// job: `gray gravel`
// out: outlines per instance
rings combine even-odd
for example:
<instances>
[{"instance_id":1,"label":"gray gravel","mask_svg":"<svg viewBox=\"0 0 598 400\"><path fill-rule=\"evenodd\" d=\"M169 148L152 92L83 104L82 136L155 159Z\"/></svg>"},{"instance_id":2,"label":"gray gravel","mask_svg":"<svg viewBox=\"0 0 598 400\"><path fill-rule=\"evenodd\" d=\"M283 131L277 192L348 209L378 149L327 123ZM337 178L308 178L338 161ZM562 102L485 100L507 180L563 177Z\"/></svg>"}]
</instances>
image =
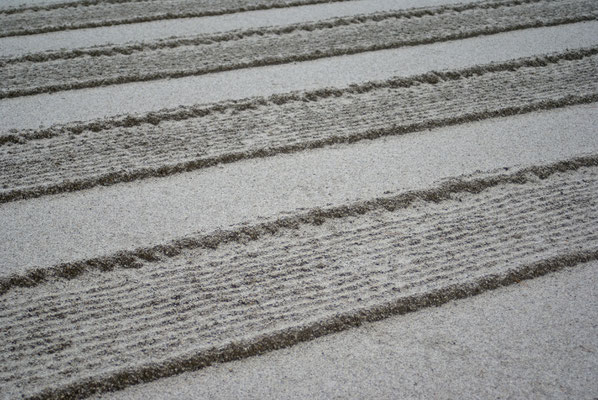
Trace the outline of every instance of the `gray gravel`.
<instances>
[{"instance_id":1,"label":"gray gravel","mask_svg":"<svg viewBox=\"0 0 598 400\"><path fill-rule=\"evenodd\" d=\"M26 197L1 197L0 220L0 397L78 398L154 381L154 385L120 393L127 397L240 397L487 398L596 397L596 272L598 256L598 142L596 138L598 25L594 4L583 0L525 0L508 3L533 12L506 15L496 0L482 14L491 29L480 37L447 41L440 30L429 38L436 43L334 57L337 47L356 45L342 28L325 59L171 79L163 79L0 100L0 191ZM156 1L133 2L105 1L97 6L47 7L45 12L1 13L0 31L40 31L101 25L97 33L116 32L104 25L176 16L159 14L172 9L177 13L204 8L289 5L286 0ZM65 75L10 70L3 81L19 88L85 80L86 61ZM324 341L282 352L286 359L255 358L178 377L173 384L159 379L197 370L216 362L244 359L319 338ZM546 23L546 10L562 5L575 12L574 18L560 21L561 12L554 12L549 27L529 29L508 23L519 18ZM368 28L374 48L401 31L380 21ZM313 32L306 28L284 45L291 57L311 48L300 43ZM238 49L229 48L210 60L216 68L234 67ZM141 42L149 25L131 23L123 40ZM118 72L129 63L112 64L109 57L91 79ZM52 49L73 48L72 35L40 35L45 40L58 39ZM261 36L255 51L278 55L277 42ZM541 276L568 268L551 283L525 292ZM450 19L442 27L467 32L473 19ZM434 307L485 292L482 303ZM284 24L289 15L273 12L247 24L270 25L267 15ZM176 171L179 165L221 155L220 161ZM433 33L417 24L435 17L423 16L414 26L415 37ZM386 318L391 328L356 327ZM174 25L159 22L156 33L163 38ZM396 8L417 6L410 0L396 0ZM185 57L176 47L163 53L168 57ZM221 28L232 29L243 17L238 15ZM328 17L347 9L330 5ZM33 36L16 40L26 49ZM490 34L497 24L510 32ZM12 51L0 45L2 60ZM79 60L94 58L64 51ZM515 292L494 291L509 284ZM99 33L97 45L109 40Z\"/></svg>"},{"instance_id":2,"label":"gray gravel","mask_svg":"<svg viewBox=\"0 0 598 400\"><path fill-rule=\"evenodd\" d=\"M46 34L18 37L10 37L0 38L0 46L3 54L15 56L52 50L67 49L104 45L111 43L117 45L134 42L164 39L176 36L187 36L270 26L283 25L322 20L330 18L402 9L413 7L425 7L457 3L465 4L475 2L480 0L356 0L351 2L327 3L290 8L263 10L209 17L154 21L150 22L78 30L74 31L51 32ZM7 2L21 2L27 0L4 0L3 4ZM60 2L64 0L45 0Z\"/></svg>"},{"instance_id":3,"label":"gray gravel","mask_svg":"<svg viewBox=\"0 0 598 400\"><path fill-rule=\"evenodd\" d=\"M598 395L598 306L598 261L587 264L439 307L389 319L254 358L223 364L98 397L102 399L140 400L151 399L234 399L329 399L333 398L424 399L502 399L506 398L549 399L595 399Z\"/></svg>"},{"instance_id":4,"label":"gray gravel","mask_svg":"<svg viewBox=\"0 0 598 400\"><path fill-rule=\"evenodd\" d=\"M307 90L325 87L340 87L371 80L383 80L393 76L406 76L425 73L431 70L456 69L471 67L476 65L591 46L598 44L598 22L594 21L547 28L529 29L448 42L328 58L305 62L238 70L185 78L132 83L113 86L37 95L0 100L0 118L3 122L3 131L13 128L19 129L36 128L61 123L99 118L122 114L146 112L186 105L269 95L297 90Z\"/></svg>"},{"instance_id":5,"label":"gray gravel","mask_svg":"<svg viewBox=\"0 0 598 400\"><path fill-rule=\"evenodd\" d=\"M406 11L396 11L352 18L331 19L324 23L297 24L290 27L237 31L233 34L211 35L119 47L109 46L90 49L78 49L76 53L61 51L50 54L38 54L26 59L8 59L0 72L0 98L119 84L130 82L176 78L244 68L325 58L362 52L460 39L527 28L594 20L598 18L598 4L591 0L561 0L545 3L522 4L508 0L499 7L494 3L437 7Z\"/></svg>"},{"instance_id":6,"label":"gray gravel","mask_svg":"<svg viewBox=\"0 0 598 400\"><path fill-rule=\"evenodd\" d=\"M441 128L424 133L338 146L223 165L160 179L151 179L60 195L0 204L0 257L3 261L1 274L21 273L32 266L48 266L61 262L104 255L120 250L156 244L198 232L206 232L243 223L249 223L315 207L336 205L402 191L424 188L445 179L463 174L547 163L598 152L595 128L598 111L594 104L590 104L512 117Z\"/></svg>"},{"instance_id":7,"label":"gray gravel","mask_svg":"<svg viewBox=\"0 0 598 400\"><path fill-rule=\"evenodd\" d=\"M598 47L580 52L569 52L478 66L472 69L431 73L408 78L366 83L360 86L268 98L257 98L241 103L224 103L206 107L183 108L126 119L111 119L99 121L95 124L74 124L54 127L49 130L25 131L0 137L5 140L0 149L0 177L5 185L0 190L0 202L10 201L156 177L161 177L241 160L298 152L340 143L351 143L366 139L421 132L429 129L501 116L518 114L596 101L598 97L595 72L598 67Z\"/></svg>"},{"instance_id":8,"label":"gray gravel","mask_svg":"<svg viewBox=\"0 0 598 400\"><path fill-rule=\"evenodd\" d=\"M366 211L354 205L287 227L281 219L268 229L252 228L230 240L220 240L216 234L207 246L186 246L177 251L140 252L136 264L121 256L121 264L106 268L92 267L80 274L77 267L60 267L62 277L54 275L33 288L13 287L0 298L0 319L5 340L0 344L0 379L7 381L7 393L75 395L122 388L136 382L168 376L212 362L242 358L350 328L361 323L440 304L590 260L598 260L598 198L598 157L586 164L552 166L511 179L494 176L463 188L462 184L433 189L431 200L416 199L410 203L381 201Z\"/></svg>"}]
</instances>

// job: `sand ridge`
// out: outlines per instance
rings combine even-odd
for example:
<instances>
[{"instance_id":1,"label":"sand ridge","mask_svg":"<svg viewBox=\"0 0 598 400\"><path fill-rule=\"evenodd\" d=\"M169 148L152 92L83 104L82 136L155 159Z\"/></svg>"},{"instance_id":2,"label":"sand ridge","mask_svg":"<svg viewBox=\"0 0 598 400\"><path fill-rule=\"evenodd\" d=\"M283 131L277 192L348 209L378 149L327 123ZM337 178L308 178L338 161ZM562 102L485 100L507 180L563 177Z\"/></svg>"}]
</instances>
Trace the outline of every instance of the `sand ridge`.
<instances>
[{"instance_id":1,"label":"sand ridge","mask_svg":"<svg viewBox=\"0 0 598 400\"><path fill-rule=\"evenodd\" d=\"M336 206L405 191L422 189L459 175L508 169L514 172L524 168L598 153L593 120L598 112L592 103L502 118L497 118L438 128L420 133L387 137L262 158L246 160L183 173L50 196L6 203L0 206L1 235L0 252L3 262L3 274L20 273L27 269L111 254L117 251L161 244L173 239L246 224L256 223L318 207ZM39 238L33 246L29 239L33 237ZM81 241L82 235L93 240Z\"/></svg>"},{"instance_id":2,"label":"sand ridge","mask_svg":"<svg viewBox=\"0 0 598 400\"><path fill-rule=\"evenodd\" d=\"M426 7L456 3L470 3L478 0L353 0L349 2L322 3L297 7L258 10L217 16L153 21L149 22L56 32L27 36L28 40L23 40L23 36L17 36L0 38L0 46L5 56L17 57L31 53L101 46L109 45L121 46L135 42L142 43L181 37L215 33L236 30L243 30L320 21L327 19L344 17L418 7Z\"/></svg>"},{"instance_id":3,"label":"sand ridge","mask_svg":"<svg viewBox=\"0 0 598 400\"><path fill-rule=\"evenodd\" d=\"M190 76L236 69L310 60L349 54L460 39L521 29L594 20L598 17L598 7L594 1L531 2L522 5L520 1L509 0L502 3L491 2L444 6L345 18L285 27L245 31L195 38L185 38L155 43L36 54L0 61L0 99L41 93L150 80ZM230 54L236 54L231 60Z\"/></svg>"},{"instance_id":4,"label":"sand ridge","mask_svg":"<svg viewBox=\"0 0 598 400\"><path fill-rule=\"evenodd\" d=\"M166 2L147 0L87 0L89 1L59 3L42 6L20 7L0 11L0 37L37 34L63 30L78 29L170 19L199 17L242 12L244 11L296 6L350 0L221 0L216 3L208 0L202 0L191 2L183 0L173 0Z\"/></svg>"},{"instance_id":5,"label":"sand ridge","mask_svg":"<svg viewBox=\"0 0 598 400\"><path fill-rule=\"evenodd\" d=\"M110 117L117 115L143 113L197 104L283 94L293 91L316 90L325 87L342 87L367 81L384 80L392 76L408 77L434 71L462 69L492 62L503 62L522 57L536 56L586 47L596 46L595 33L598 28L598 20L550 27L520 30L453 41L433 43L426 45L403 47L288 64L274 65L171 79L140 82L19 97L0 100L0 117L3 121L3 131L48 127L56 124Z\"/></svg>"},{"instance_id":6,"label":"sand ridge","mask_svg":"<svg viewBox=\"0 0 598 400\"><path fill-rule=\"evenodd\" d=\"M597 391L597 384L593 379L598 369L598 361L592 352L598 345L598 328L594 323L598 318L597 274L598 262L592 262L551 274L422 311L393 317L252 358L230 362L136 386L92 398L134 400L173 398L184 400L200 398L223 399L242 397L254 399L291 399L367 398L374 397L378 399L409 398L466 399L512 397L517 398L532 398L539 394L547 398L585 398Z\"/></svg>"},{"instance_id":7,"label":"sand ridge","mask_svg":"<svg viewBox=\"0 0 598 400\"><path fill-rule=\"evenodd\" d=\"M0 43L14 43L0 50L0 376L0 398L82 398L153 382L166 387L176 381L161 380L215 364L245 359L327 336L330 341L364 324L407 314L429 315L433 307L511 286L555 272L564 281L598 265L598 142L595 135L598 116L598 7L589 0L439 0L386 2L306 0L80 0L13 0L0 11ZM537 371L540 381L578 359L585 363L578 381L587 380L598 361L577 349L564 363ZM552 327L558 350L567 342L567 329ZM521 379L506 383L505 393L523 393ZM540 331L526 330L526 343L540 343ZM434 342L433 347L457 356L450 344ZM526 393L559 393L535 384ZM126 31L125 35L112 45L109 36ZM198 391L194 383L186 383L182 391ZM323 396L333 381L315 389ZM508 377L507 363L494 367ZM587 384L567 393L586 393ZM451 386L465 392L468 386L458 382ZM194 32L189 24L207 24Z\"/></svg>"},{"instance_id":8,"label":"sand ridge","mask_svg":"<svg viewBox=\"0 0 598 400\"><path fill-rule=\"evenodd\" d=\"M485 65L459 71L431 72L425 75L375 82L352 87L254 99L240 103L219 104L88 123L63 126L48 129L0 136L0 145L12 142L17 145L1 147L0 169L13 172L2 174L6 188L0 192L0 202L4 202L152 177L164 176L241 160L293 152L391 135L397 135L466 122L596 101L598 92L594 79L595 71L598 67L597 48L542 57L536 57L499 64ZM274 120L278 126L274 134L269 129ZM399 112L389 113L390 108Z\"/></svg>"},{"instance_id":9,"label":"sand ridge","mask_svg":"<svg viewBox=\"0 0 598 400\"><path fill-rule=\"evenodd\" d=\"M76 269L65 269L49 282L33 288L14 288L0 297L5 338L1 378L26 389L28 394L40 397L79 396L114 389L206 366L213 362L242 358L383 318L439 304L598 258L597 237L593 229L598 221L596 158L590 158L469 182L452 182L441 188L353 206L310 213L304 221L288 220L266 225L253 232L250 228L184 244L185 248L158 257L158 249L142 252L134 263L122 260L90 261L102 270L98 273L80 275ZM38 361L33 369L24 365L33 353ZM13 375L13 370L28 371L19 378ZM70 378L59 378L64 370ZM71 369L77 363L79 372ZM112 269L120 261L121 268Z\"/></svg>"}]
</instances>

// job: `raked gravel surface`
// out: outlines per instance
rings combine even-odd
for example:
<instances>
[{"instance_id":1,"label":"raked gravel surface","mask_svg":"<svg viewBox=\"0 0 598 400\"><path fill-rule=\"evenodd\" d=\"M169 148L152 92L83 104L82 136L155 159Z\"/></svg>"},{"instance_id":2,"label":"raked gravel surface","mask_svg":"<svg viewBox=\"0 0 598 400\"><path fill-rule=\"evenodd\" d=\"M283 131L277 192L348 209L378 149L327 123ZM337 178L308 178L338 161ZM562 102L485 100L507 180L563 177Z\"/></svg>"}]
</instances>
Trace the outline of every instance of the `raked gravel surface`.
<instances>
[{"instance_id":1,"label":"raked gravel surface","mask_svg":"<svg viewBox=\"0 0 598 400\"><path fill-rule=\"evenodd\" d=\"M454 70L474 67L495 62L507 62L518 58L539 56L598 45L598 21L587 21L560 26L518 30L509 32L417 46L410 46L300 62L170 79L107 86L11 98L0 100L0 118L3 122L2 132L14 129L34 129L72 122L107 118L129 114L143 114L160 110L216 102L284 94L294 91L310 91L329 87L342 88L350 85L399 77L408 77L433 71Z\"/></svg>"},{"instance_id":2,"label":"raked gravel surface","mask_svg":"<svg viewBox=\"0 0 598 400\"><path fill-rule=\"evenodd\" d=\"M598 199L598 159L594 158L573 166L546 169L547 176L531 172L460 182L409 196L390 197L366 204L359 203L325 212L308 214L304 221L285 219L223 235L215 235L175 246L122 255L122 266L115 261L84 266L89 270L79 276L79 265L63 265L33 288L14 287L1 297L3 333L0 378L8 395L87 395L95 391L118 389L132 383L172 375L178 371L264 352L398 313L433 305L585 261L598 260Z\"/></svg>"},{"instance_id":3,"label":"raked gravel surface","mask_svg":"<svg viewBox=\"0 0 598 400\"><path fill-rule=\"evenodd\" d=\"M594 378L598 372L598 327L597 262L590 262L566 271L524 282L464 300L456 301L441 307L389 319L246 360L216 365L196 372L133 387L103 397L116 400L177 398L186 400L199 398L220 399L243 398L259 399L402 398L468 399L491 398L566 398L591 399L598 391L598 385Z\"/></svg>"},{"instance_id":4,"label":"raked gravel surface","mask_svg":"<svg viewBox=\"0 0 598 400\"><path fill-rule=\"evenodd\" d=\"M229 398L466 398L522 397L531 398L597 398L596 275L598 251L598 9L595 1L583 0L342 0L78 0L9 0L0 9L0 398Z\"/></svg>"},{"instance_id":5,"label":"raked gravel surface","mask_svg":"<svg viewBox=\"0 0 598 400\"><path fill-rule=\"evenodd\" d=\"M494 2L424 8L411 11L393 11L365 16L332 19L324 22L306 23L280 28L238 31L233 33L172 40L143 45L109 46L71 52L65 51L1 60L4 64L0 77L0 98L132 82L172 78L266 65L308 60L355 53L465 38L526 28L594 20L598 17L598 4L591 0L567 0L521 4L517 1L507 0L499 8Z\"/></svg>"},{"instance_id":6,"label":"raked gravel surface","mask_svg":"<svg viewBox=\"0 0 598 400\"><path fill-rule=\"evenodd\" d=\"M424 189L432 184L457 176L484 171L518 169L598 153L595 125L598 109L591 104L522 115L511 118L496 118L474 123L447 127L380 140L328 147L258 159L240 161L162 178L150 178L119 185L97 186L93 189L6 203L0 207L0 224L3 228L0 243L0 254L4 262L4 273L22 273L34 267L58 264L71 260L102 256L121 250L167 242L171 239L249 223L256 223L318 207L335 206L404 191Z\"/></svg>"},{"instance_id":7,"label":"raked gravel surface","mask_svg":"<svg viewBox=\"0 0 598 400\"><path fill-rule=\"evenodd\" d=\"M264 10L259 10L208 17L190 18L170 20L160 20L142 23L83 29L60 31L36 35L0 38L0 45L5 55L17 56L52 50L73 49L109 44L122 45L133 42L145 42L164 39L245 29L286 25L318 21L334 18L353 16L416 7L427 7L454 4L454 0L354 0L350 2L337 2ZM461 4L473 3L480 0L463 0ZM63 0L52 0L58 2Z\"/></svg>"}]
</instances>

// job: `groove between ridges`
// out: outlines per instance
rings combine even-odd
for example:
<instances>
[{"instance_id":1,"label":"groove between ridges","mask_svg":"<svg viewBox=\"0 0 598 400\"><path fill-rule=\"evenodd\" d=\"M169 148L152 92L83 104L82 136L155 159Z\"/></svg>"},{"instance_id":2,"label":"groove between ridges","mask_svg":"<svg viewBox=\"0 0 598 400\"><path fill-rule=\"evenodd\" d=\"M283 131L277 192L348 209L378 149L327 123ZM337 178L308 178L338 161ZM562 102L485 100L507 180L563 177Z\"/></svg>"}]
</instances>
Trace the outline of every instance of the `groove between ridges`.
<instances>
[{"instance_id":1,"label":"groove between ridges","mask_svg":"<svg viewBox=\"0 0 598 400\"><path fill-rule=\"evenodd\" d=\"M488 9L546 2L546 0L505 0L498 3L485 1L477 3L461 4L383 12L346 17L340 17L323 21L300 23L283 26L266 27L221 33L200 35L196 37L183 37L131 44L111 46L102 46L69 50L50 51L23 55L18 57L0 57L0 66L10 64L26 62L40 62L69 59L87 56L108 56L120 54L126 55L149 50L170 49L182 46L193 46L228 41L233 41L253 36L274 35L282 35L300 31L311 32L317 30L326 30L344 26L363 24L369 22L380 22L388 19L411 18L437 15L452 12L460 12L477 9Z\"/></svg>"},{"instance_id":2,"label":"groove between ridges","mask_svg":"<svg viewBox=\"0 0 598 400\"><path fill-rule=\"evenodd\" d=\"M442 81L461 79L474 76L480 76L490 73L515 70L526 67L543 67L563 61L579 60L598 54L598 46L588 48L578 49L546 55L528 57L502 62L479 65L459 70L445 71L434 71L409 77L396 77L381 81L373 81L362 84L354 84L344 88L326 88L301 92L293 92L286 94L278 94L267 97L259 97L235 101L217 103L213 105L182 106L174 109L169 109L138 115L124 115L88 122L78 122L34 130L30 129L19 131L13 129L10 133L0 134L0 145L13 143L17 144L32 140L46 139L61 135L77 135L87 131L98 132L119 127L132 127L147 123L157 125L164 121L179 121L201 117L214 113L223 113L229 111L241 111L258 108L262 106L278 106L293 102L312 102L333 97L339 97L349 94L361 94L385 87L394 88L402 87L407 88L421 83L436 84Z\"/></svg>"},{"instance_id":3,"label":"groove between ridges","mask_svg":"<svg viewBox=\"0 0 598 400\"><path fill-rule=\"evenodd\" d=\"M62 8L71 8L92 6L106 4L114 4L135 3L151 1L161 1L159 0L76 0L59 3L61 2L43 5L30 5L16 6L4 9L0 9L0 14L13 14L28 11L45 11Z\"/></svg>"},{"instance_id":4,"label":"groove between ridges","mask_svg":"<svg viewBox=\"0 0 598 400\"><path fill-rule=\"evenodd\" d=\"M139 270L116 269L80 277L65 286L57 280L47 282L51 288L20 289L7 295L1 317L10 322L2 354L13 357L13 370L6 364L0 370L7 383L33 380L39 372L19 367L34 354L39 365L52 365L48 375L39 375L41 386L29 388L33 398L58 398L62 396L85 396L204 367L209 364L247 357L397 314L433 306L598 258L597 237L592 228L598 215L595 192L597 157L590 167L580 159L530 168L511 175L498 175L466 182L460 179L446 184L462 189L438 195L439 188L427 191L429 195L409 194L413 200L393 208L388 198L384 206L376 199L374 208L350 212L350 205L342 216L333 212L330 217L301 224L295 229L281 228L276 232L208 248L183 248L178 255L151 262ZM87 356L77 364L84 371L68 369L82 353ZM103 359L110 360L122 368L103 369ZM55 371L62 371L69 379L52 380ZM485 188L478 185L481 181L496 183ZM72 308L77 313L60 316ZM211 318L217 318L220 323L212 326ZM275 321L270 330L265 323Z\"/></svg>"},{"instance_id":5,"label":"groove between ridges","mask_svg":"<svg viewBox=\"0 0 598 400\"><path fill-rule=\"evenodd\" d=\"M573 2L569 0L539 5L534 2L530 5L503 7L473 4L456 7L445 7L336 20L314 25L307 24L274 29L275 37L268 30L264 32L252 30L179 41L103 49L77 50L64 53L45 53L18 58L4 61L5 65L0 74L0 98L8 98L60 91L169 78L177 78L238 69L305 61L364 52L442 42L529 28L544 27L593 20L598 17L598 5L594 2ZM454 8L467 10L462 14L444 14ZM413 20L403 20L401 14L420 17ZM96 57L93 63L88 57ZM329 32L321 31L325 27Z\"/></svg>"},{"instance_id":6,"label":"groove between ridges","mask_svg":"<svg viewBox=\"0 0 598 400\"><path fill-rule=\"evenodd\" d=\"M337 2L343 2L352 0L221 0L217 2L209 1L197 1L191 2L183 0L170 1L168 6L161 5L160 2L144 1L122 1L82 2L81 6L77 2L73 5L65 3L40 7L34 7L0 10L0 20L6 25L11 22L10 17L18 20L10 27L0 30L0 38L5 37L37 34L68 30L91 28L173 19L202 17L222 15L252 11L292 7ZM24 14L30 14L19 25L18 19ZM38 21L32 22L32 17L38 17ZM86 11L92 16L85 16ZM105 10L100 9L105 4ZM52 17L56 22L52 24ZM111 15L105 15L110 11Z\"/></svg>"},{"instance_id":7,"label":"groove between ridges","mask_svg":"<svg viewBox=\"0 0 598 400\"><path fill-rule=\"evenodd\" d=\"M465 70L431 73L420 76L308 93L298 93L237 103L227 103L164 114L164 119L157 118L154 124L144 125L144 117L131 117L130 127L111 127L113 119L98 123L96 129L85 131L80 124L40 132L54 135L42 141L34 137L20 144L0 146L2 176L5 187L0 193L0 201L5 202L154 177L159 177L242 160L307 150L339 143L349 143L391 135L398 135L444 126L598 101L597 87L595 80L595 48L556 55L481 66ZM72 135L65 130L81 128Z\"/></svg>"},{"instance_id":8,"label":"groove between ridges","mask_svg":"<svg viewBox=\"0 0 598 400\"><path fill-rule=\"evenodd\" d=\"M415 201L440 202L458 193L479 193L489 188L509 183L522 184L536 178L545 179L558 172L575 171L583 167L598 167L598 155L581 157L542 166L535 166L523 169L513 174L506 174L470 180L457 178L433 189L413 191L395 196L359 202L349 205L312 210L307 213L241 228L218 231L212 234L179 239L166 244L120 252L114 255L61 264L56 266L30 269L26 274L8 276L0 278L0 296L17 287L34 287L50 280L75 278L87 271L110 271L121 268L140 268L145 263L176 256L184 249L193 249L198 248L215 249L223 243L253 241L275 233L282 229L295 229L302 225L319 225L328 220L356 216L377 210L393 211L407 207Z\"/></svg>"}]
</instances>

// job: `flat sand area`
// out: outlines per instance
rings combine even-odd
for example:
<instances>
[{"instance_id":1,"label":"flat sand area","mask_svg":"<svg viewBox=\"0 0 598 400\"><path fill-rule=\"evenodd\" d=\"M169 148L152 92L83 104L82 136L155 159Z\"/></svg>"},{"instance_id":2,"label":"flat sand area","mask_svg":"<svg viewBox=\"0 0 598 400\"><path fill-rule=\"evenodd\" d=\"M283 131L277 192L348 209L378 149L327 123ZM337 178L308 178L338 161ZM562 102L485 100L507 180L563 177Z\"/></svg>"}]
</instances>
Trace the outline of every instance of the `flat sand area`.
<instances>
[{"instance_id":1,"label":"flat sand area","mask_svg":"<svg viewBox=\"0 0 598 400\"><path fill-rule=\"evenodd\" d=\"M120 250L129 250L167 242L171 239L227 228L245 223L250 224L318 207L336 206L411 190L424 189L449 178L473 174L480 171L514 170L597 153L598 149L595 126L598 110L594 105L581 105L562 109L441 128L423 133L324 148L312 151L239 162L173 176L168 179L152 179L60 195L5 204L0 207L0 223L4 228L0 234L0 256L4 261L2 275L26 272L29 268L107 255Z\"/></svg>"},{"instance_id":2,"label":"flat sand area","mask_svg":"<svg viewBox=\"0 0 598 400\"><path fill-rule=\"evenodd\" d=\"M427 398L448 399L457 397L466 399L510 397L521 398L585 398L598 391L598 385L593 378L598 370L598 361L595 355L598 344L598 332L594 322L598 319L596 261L565 271L416 313L391 318L258 357L219 365L107 395L101 398L124 400L162 398L194 399L198 398L227 399L240 397L256 399L349 398Z\"/></svg>"},{"instance_id":3,"label":"flat sand area","mask_svg":"<svg viewBox=\"0 0 598 400\"><path fill-rule=\"evenodd\" d=\"M0 8L0 398L62 399L89 398L220 398L592 398L598 397L598 290L598 4L591 0L220 0L8 0Z\"/></svg>"},{"instance_id":4,"label":"flat sand area","mask_svg":"<svg viewBox=\"0 0 598 400\"><path fill-rule=\"evenodd\" d=\"M123 114L149 112L167 108L228 100L237 100L258 96L266 96L300 90L312 90L324 87L342 87L366 81L384 80L396 76L406 77L431 71L454 70L490 63L598 45L598 22L594 21L556 27L532 29L448 42L328 58L312 61L232 71L174 79L135 83L13 98L0 100L0 118L3 122L3 132L12 129L33 129L43 126L108 117Z\"/></svg>"}]
</instances>

